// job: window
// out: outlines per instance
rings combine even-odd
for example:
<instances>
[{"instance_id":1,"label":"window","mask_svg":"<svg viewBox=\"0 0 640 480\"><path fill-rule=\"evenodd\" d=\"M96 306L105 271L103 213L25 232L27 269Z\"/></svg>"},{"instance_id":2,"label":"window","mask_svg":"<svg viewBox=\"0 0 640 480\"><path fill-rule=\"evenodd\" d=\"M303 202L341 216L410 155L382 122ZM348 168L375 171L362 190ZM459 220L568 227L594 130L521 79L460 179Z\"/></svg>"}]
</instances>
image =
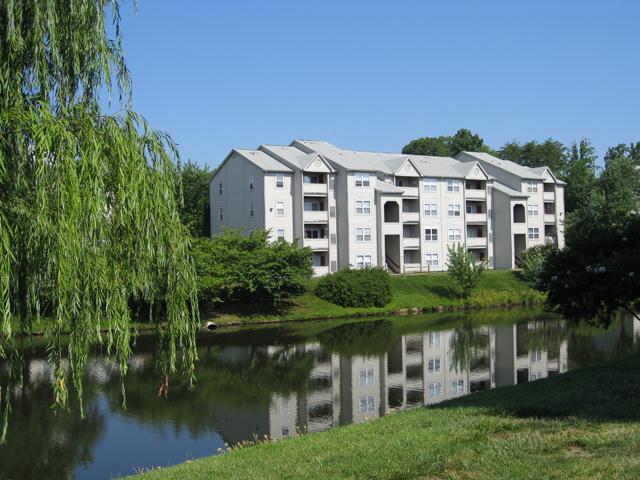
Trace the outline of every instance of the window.
<instances>
[{"instance_id":1,"label":"window","mask_svg":"<svg viewBox=\"0 0 640 480\"><path fill-rule=\"evenodd\" d=\"M438 266L439 264L439 256L438 254L426 253L425 256L425 266Z\"/></svg>"},{"instance_id":2,"label":"window","mask_svg":"<svg viewBox=\"0 0 640 480\"><path fill-rule=\"evenodd\" d=\"M283 229L277 229L277 233L276 238L278 240L285 240L285 230Z\"/></svg>"},{"instance_id":3,"label":"window","mask_svg":"<svg viewBox=\"0 0 640 480\"><path fill-rule=\"evenodd\" d=\"M540 237L539 232L539 228L537 227L533 227L535 228L528 228L528 238L531 239L539 239Z\"/></svg>"},{"instance_id":4,"label":"window","mask_svg":"<svg viewBox=\"0 0 640 480\"><path fill-rule=\"evenodd\" d=\"M460 192L461 185L461 181L456 179L448 179L447 182L447 192Z\"/></svg>"},{"instance_id":5,"label":"window","mask_svg":"<svg viewBox=\"0 0 640 480\"><path fill-rule=\"evenodd\" d=\"M363 369L359 371L359 385L373 385L375 382L375 377L374 370L372 369Z\"/></svg>"},{"instance_id":6,"label":"window","mask_svg":"<svg viewBox=\"0 0 640 480\"><path fill-rule=\"evenodd\" d=\"M538 216L539 212L539 206L537 205L536 205L531 204L527 205L527 212L529 216Z\"/></svg>"},{"instance_id":7,"label":"window","mask_svg":"<svg viewBox=\"0 0 640 480\"><path fill-rule=\"evenodd\" d=\"M332 190L334 189L335 185L335 177L331 176L329 179L329 189Z\"/></svg>"},{"instance_id":8,"label":"window","mask_svg":"<svg viewBox=\"0 0 640 480\"><path fill-rule=\"evenodd\" d=\"M432 332L430 333L429 342L429 347L439 347L440 345L440 339L441 335L440 332Z\"/></svg>"},{"instance_id":9,"label":"window","mask_svg":"<svg viewBox=\"0 0 640 480\"><path fill-rule=\"evenodd\" d=\"M276 216L284 216L285 214L285 202L281 201L277 201L279 202L276 202Z\"/></svg>"},{"instance_id":10,"label":"window","mask_svg":"<svg viewBox=\"0 0 640 480\"><path fill-rule=\"evenodd\" d=\"M277 173L275 176L276 184L276 188L284 188L284 174L280 173Z\"/></svg>"},{"instance_id":11,"label":"window","mask_svg":"<svg viewBox=\"0 0 640 480\"><path fill-rule=\"evenodd\" d=\"M462 240L461 235L461 229L459 228L449 228L448 231L448 240L451 241L460 241Z\"/></svg>"},{"instance_id":12,"label":"window","mask_svg":"<svg viewBox=\"0 0 640 480\"><path fill-rule=\"evenodd\" d=\"M458 204L448 204L448 216L453 217L460 217L461 213L461 206Z\"/></svg>"},{"instance_id":13,"label":"window","mask_svg":"<svg viewBox=\"0 0 640 480\"><path fill-rule=\"evenodd\" d=\"M323 239L327 238L326 231L324 228L309 226L310 227L305 227L304 232L304 239Z\"/></svg>"},{"instance_id":14,"label":"window","mask_svg":"<svg viewBox=\"0 0 640 480\"><path fill-rule=\"evenodd\" d=\"M303 204L304 211L314 211L312 212L326 211L325 202L324 200L320 199L312 199L310 200L304 200L304 206Z\"/></svg>"},{"instance_id":15,"label":"window","mask_svg":"<svg viewBox=\"0 0 640 480\"><path fill-rule=\"evenodd\" d=\"M372 396L367 396L365 397L361 397L359 401L359 409L361 413L371 412L375 410L375 398Z\"/></svg>"},{"instance_id":16,"label":"window","mask_svg":"<svg viewBox=\"0 0 640 480\"><path fill-rule=\"evenodd\" d=\"M363 215L367 214L367 215L371 213L370 205L371 201L356 201L356 214Z\"/></svg>"},{"instance_id":17,"label":"window","mask_svg":"<svg viewBox=\"0 0 640 480\"><path fill-rule=\"evenodd\" d=\"M371 233L371 228L367 228L363 227L361 228L356 228L356 241L361 242L370 242L372 238Z\"/></svg>"},{"instance_id":18,"label":"window","mask_svg":"<svg viewBox=\"0 0 640 480\"><path fill-rule=\"evenodd\" d=\"M335 206L331 206L329 210L331 219L336 217L336 208Z\"/></svg>"},{"instance_id":19,"label":"window","mask_svg":"<svg viewBox=\"0 0 640 480\"><path fill-rule=\"evenodd\" d=\"M254 217L254 203L249 203L249 215L250 217Z\"/></svg>"},{"instance_id":20,"label":"window","mask_svg":"<svg viewBox=\"0 0 640 480\"><path fill-rule=\"evenodd\" d=\"M425 228L425 241L437 241L438 239L438 229L436 228Z\"/></svg>"},{"instance_id":21,"label":"window","mask_svg":"<svg viewBox=\"0 0 640 480\"><path fill-rule=\"evenodd\" d=\"M221 197L223 194L223 184L221 181L218 185L218 192Z\"/></svg>"},{"instance_id":22,"label":"window","mask_svg":"<svg viewBox=\"0 0 640 480\"><path fill-rule=\"evenodd\" d=\"M527 191L529 193L534 193L538 192L538 182L529 180L526 181Z\"/></svg>"},{"instance_id":23,"label":"window","mask_svg":"<svg viewBox=\"0 0 640 480\"><path fill-rule=\"evenodd\" d=\"M435 373L440 372L440 364L441 362L439 357L435 357L433 358L429 358L427 364L428 373Z\"/></svg>"},{"instance_id":24,"label":"window","mask_svg":"<svg viewBox=\"0 0 640 480\"><path fill-rule=\"evenodd\" d=\"M428 386L428 394L430 398L434 398L440 396L442 392L442 387L441 383L437 382L435 383L429 383Z\"/></svg>"},{"instance_id":25,"label":"window","mask_svg":"<svg viewBox=\"0 0 640 480\"><path fill-rule=\"evenodd\" d=\"M369 187L370 185L369 173L363 172L357 172L354 174L355 180L355 186L358 187Z\"/></svg>"},{"instance_id":26,"label":"window","mask_svg":"<svg viewBox=\"0 0 640 480\"><path fill-rule=\"evenodd\" d=\"M437 204L433 203L426 203L428 204L424 204L424 215L427 216L436 216L438 215L437 208Z\"/></svg>"},{"instance_id":27,"label":"window","mask_svg":"<svg viewBox=\"0 0 640 480\"><path fill-rule=\"evenodd\" d=\"M530 354L531 362L540 362L542 359L542 352L539 350L532 350Z\"/></svg>"},{"instance_id":28,"label":"window","mask_svg":"<svg viewBox=\"0 0 640 480\"><path fill-rule=\"evenodd\" d=\"M423 192L436 192L437 190L437 180L434 178L424 178L422 183L423 187Z\"/></svg>"},{"instance_id":29,"label":"window","mask_svg":"<svg viewBox=\"0 0 640 480\"><path fill-rule=\"evenodd\" d=\"M334 260L333 259L330 263L331 272L335 272L337 269L337 262Z\"/></svg>"},{"instance_id":30,"label":"window","mask_svg":"<svg viewBox=\"0 0 640 480\"><path fill-rule=\"evenodd\" d=\"M254 175L249 175L248 180L248 184L249 190L254 190L255 179Z\"/></svg>"},{"instance_id":31,"label":"window","mask_svg":"<svg viewBox=\"0 0 640 480\"><path fill-rule=\"evenodd\" d=\"M326 255L323 253L314 253L312 256L312 266L315 267L322 267L326 266Z\"/></svg>"},{"instance_id":32,"label":"window","mask_svg":"<svg viewBox=\"0 0 640 480\"><path fill-rule=\"evenodd\" d=\"M356 268L358 269L371 268L372 264L371 255L358 255L356 258Z\"/></svg>"},{"instance_id":33,"label":"window","mask_svg":"<svg viewBox=\"0 0 640 480\"><path fill-rule=\"evenodd\" d=\"M219 221L223 221L223 209L221 208L219 208Z\"/></svg>"},{"instance_id":34,"label":"window","mask_svg":"<svg viewBox=\"0 0 640 480\"><path fill-rule=\"evenodd\" d=\"M459 395L464 394L464 380L460 379L456 380L451 381L452 395L456 396Z\"/></svg>"},{"instance_id":35,"label":"window","mask_svg":"<svg viewBox=\"0 0 640 480\"><path fill-rule=\"evenodd\" d=\"M330 233L330 242L335 245L337 242L337 238L336 234L332 233L331 235Z\"/></svg>"},{"instance_id":36,"label":"window","mask_svg":"<svg viewBox=\"0 0 640 480\"><path fill-rule=\"evenodd\" d=\"M325 183L324 179L324 175L320 174L305 174L303 177L303 183L308 184L323 184Z\"/></svg>"}]
</instances>

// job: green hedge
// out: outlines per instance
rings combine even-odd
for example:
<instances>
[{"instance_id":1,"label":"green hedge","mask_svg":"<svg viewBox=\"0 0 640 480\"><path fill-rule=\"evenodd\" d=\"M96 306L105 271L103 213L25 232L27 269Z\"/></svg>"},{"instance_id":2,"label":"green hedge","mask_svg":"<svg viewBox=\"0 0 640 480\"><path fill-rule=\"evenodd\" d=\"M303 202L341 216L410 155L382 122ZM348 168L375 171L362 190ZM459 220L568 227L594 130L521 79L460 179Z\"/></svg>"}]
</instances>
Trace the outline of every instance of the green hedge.
<instances>
[{"instance_id":1,"label":"green hedge","mask_svg":"<svg viewBox=\"0 0 640 480\"><path fill-rule=\"evenodd\" d=\"M389 274L381 268L369 268L360 270L346 269L323 277L319 282L315 290L315 294L322 299L344 307L382 307L391 301L392 297Z\"/></svg>"}]
</instances>

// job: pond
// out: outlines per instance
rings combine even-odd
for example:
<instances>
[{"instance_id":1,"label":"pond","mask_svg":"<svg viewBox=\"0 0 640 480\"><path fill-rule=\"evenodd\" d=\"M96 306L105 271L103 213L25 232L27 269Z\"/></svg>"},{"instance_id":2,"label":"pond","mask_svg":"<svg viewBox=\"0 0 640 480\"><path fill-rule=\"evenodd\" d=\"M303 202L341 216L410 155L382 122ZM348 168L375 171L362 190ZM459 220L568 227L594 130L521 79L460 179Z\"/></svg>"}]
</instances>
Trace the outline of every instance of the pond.
<instances>
[{"instance_id":1,"label":"pond","mask_svg":"<svg viewBox=\"0 0 640 480\"><path fill-rule=\"evenodd\" d=\"M197 387L190 391L184 378L171 379L168 398L158 398L160 379L154 372L154 339L143 335L138 338L126 380L126 409L123 405L118 367L97 352L89 361L85 382L85 419L73 404L68 412L51 413L51 369L42 346L25 351L24 385L14 397L7 444L0 447L0 479L62 478L103 479L134 473L140 469L174 464L198 457L217 454L227 446L256 438L276 439L381 417L388 411L426 405L496 387L526 383L629 354L635 349L640 330L640 321L622 315L606 330L568 322L537 310L520 309L363 320L314 322L253 328L225 329L200 335L198 348ZM0 364L0 375L6 380L6 365Z\"/></svg>"}]
</instances>

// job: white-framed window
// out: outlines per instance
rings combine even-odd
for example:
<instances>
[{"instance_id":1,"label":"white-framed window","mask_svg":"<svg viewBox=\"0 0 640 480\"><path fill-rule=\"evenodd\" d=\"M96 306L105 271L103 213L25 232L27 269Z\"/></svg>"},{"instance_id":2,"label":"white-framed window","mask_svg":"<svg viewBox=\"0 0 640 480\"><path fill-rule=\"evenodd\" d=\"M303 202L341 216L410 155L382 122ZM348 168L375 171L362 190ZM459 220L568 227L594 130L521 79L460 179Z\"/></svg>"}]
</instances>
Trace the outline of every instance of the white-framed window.
<instances>
[{"instance_id":1,"label":"white-framed window","mask_svg":"<svg viewBox=\"0 0 640 480\"><path fill-rule=\"evenodd\" d=\"M529 216L538 216L539 214L539 205L535 204L528 204L527 207L527 212Z\"/></svg>"},{"instance_id":2,"label":"white-framed window","mask_svg":"<svg viewBox=\"0 0 640 480\"><path fill-rule=\"evenodd\" d=\"M460 192L461 188L461 180L457 179L447 179L447 192Z\"/></svg>"},{"instance_id":3,"label":"white-framed window","mask_svg":"<svg viewBox=\"0 0 640 480\"><path fill-rule=\"evenodd\" d=\"M285 230L283 229L277 229L276 238L278 240L285 240Z\"/></svg>"},{"instance_id":4,"label":"white-framed window","mask_svg":"<svg viewBox=\"0 0 640 480\"><path fill-rule=\"evenodd\" d=\"M356 258L356 268L358 269L371 268L372 266L372 262L371 255L357 255Z\"/></svg>"},{"instance_id":5,"label":"white-framed window","mask_svg":"<svg viewBox=\"0 0 640 480\"><path fill-rule=\"evenodd\" d=\"M276 216L285 216L285 202L283 201L277 201L276 204Z\"/></svg>"},{"instance_id":6,"label":"white-framed window","mask_svg":"<svg viewBox=\"0 0 640 480\"><path fill-rule=\"evenodd\" d=\"M449 228L448 231L448 240L451 241L461 241L462 239L461 233L461 229L459 228Z\"/></svg>"},{"instance_id":7,"label":"white-framed window","mask_svg":"<svg viewBox=\"0 0 640 480\"><path fill-rule=\"evenodd\" d=\"M276 188L284 188L284 174L280 173L276 173L275 178L276 184Z\"/></svg>"},{"instance_id":8,"label":"white-framed window","mask_svg":"<svg viewBox=\"0 0 640 480\"><path fill-rule=\"evenodd\" d=\"M537 193L538 191L538 182L530 180L527 180L526 183L527 193Z\"/></svg>"},{"instance_id":9,"label":"white-framed window","mask_svg":"<svg viewBox=\"0 0 640 480\"><path fill-rule=\"evenodd\" d=\"M539 229L538 227L534 227L532 228L528 228L528 238L531 239L538 239L540 238Z\"/></svg>"},{"instance_id":10,"label":"white-framed window","mask_svg":"<svg viewBox=\"0 0 640 480\"><path fill-rule=\"evenodd\" d=\"M249 190L254 190L255 182L255 176L253 175L249 175L248 178L248 186Z\"/></svg>"},{"instance_id":11,"label":"white-framed window","mask_svg":"<svg viewBox=\"0 0 640 480\"><path fill-rule=\"evenodd\" d=\"M219 196L222 196L223 194L223 184L224 183L220 182L218 184L218 192Z\"/></svg>"},{"instance_id":12,"label":"white-framed window","mask_svg":"<svg viewBox=\"0 0 640 480\"><path fill-rule=\"evenodd\" d=\"M433 383L429 383L428 386L428 394L430 398L433 398L440 397L442 392L442 386L440 382L437 382Z\"/></svg>"},{"instance_id":13,"label":"white-framed window","mask_svg":"<svg viewBox=\"0 0 640 480\"><path fill-rule=\"evenodd\" d=\"M424 206L424 215L427 216L434 217L438 215L437 207L437 203L425 203Z\"/></svg>"},{"instance_id":14,"label":"white-framed window","mask_svg":"<svg viewBox=\"0 0 640 480\"><path fill-rule=\"evenodd\" d=\"M371 412L375 410L375 397L373 396L367 396L365 397L360 397L359 404L359 409L361 413Z\"/></svg>"},{"instance_id":15,"label":"white-framed window","mask_svg":"<svg viewBox=\"0 0 640 480\"><path fill-rule=\"evenodd\" d=\"M355 186L358 187L369 187L370 185L370 174L367 172L356 172L355 174L354 172L355 182Z\"/></svg>"},{"instance_id":16,"label":"white-framed window","mask_svg":"<svg viewBox=\"0 0 640 480\"><path fill-rule=\"evenodd\" d=\"M431 332L429 338L429 347L439 347L440 345L441 336L440 332Z\"/></svg>"},{"instance_id":17,"label":"white-framed window","mask_svg":"<svg viewBox=\"0 0 640 480\"><path fill-rule=\"evenodd\" d=\"M452 395L456 396L464 394L464 380L462 379L458 379L456 380L452 380L451 384L452 394Z\"/></svg>"},{"instance_id":18,"label":"white-framed window","mask_svg":"<svg viewBox=\"0 0 640 480\"><path fill-rule=\"evenodd\" d=\"M434 178L423 178L422 185L423 189L422 187L423 192L436 192L437 190L437 180Z\"/></svg>"},{"instance_id":19,"label":"white-framed window","mask_svg":"<svg viewBox=\"0 0 640 480\"><path fill-rule=\"evenodd\" d=\"M359 371L359 385L373 385L375 382L375 374L374 369L363 369Z\"/></svg>"},{"instance_id":20,"label":"white-framed window","mask_svg":"<svg viewBox=\"0 0 640 480\"><path fill-rule=\"evenodd\" d=\"M424 236L425 241L437 241L438 239L438 229L436 228L425 228L424 233L425 231L425 238Z\"/></svg>"},{"instance_id":21,"label":"white-framed window","mask_svg":"<svg viewBox=\"0 0 640 480\"><path fill-rule=\"evenodd\" d=\"M371 213L371 202L369 201L356 201L356 214L361 215L367 215Z\"/></svg>"},{"instance_id":22,"label":"white-framed window","mask_svg":"<svg viewBox=\"0 0 640 480\"><path fill-rule=\"evenodd\" d=\"M371 229L370 227L360 227L356 228L356 241L361 242L369 242L372 240Z\"/></svg>"},{"instance_id":23,"label":"white-framed window","mask_svg":"<svg viewBox=\"0 0 640 480\"><path fill-rule=\"evenodd\" d=\"M254 203L249 203L249 215L250 217L254 217L254 213L255 209Z\"/></svg>"},{"instance_id":24,"label":"white-framed window","mask_svg":"<svg viewBox=\"0 0 640 480\"><path fill-rule=\"evenodd\" d=\"M223 209L221 208L219 208L219 221L223 221Z\"/></svg>"},{"instance_id":25,"label":"white-framed window","mask_svg":"<svg viewBox=\"0 0 640 480\"><path fill-rule=\"evenodd\" d=\"M461 205L457 204L448 204L448 206L447 213L449 217L460 217L461 215Z\"/></svg>"},{"instance_id":26,"label":"white-framed window","mask_svg":"<svg viewBox=\"0 0 640 480\"><path fill-rule=\"evenodd\" d=\"M434 358L429 358L427 362L427 367L428 373L435 373L440 372L441 365L441 361L439 357L432 357Z\"/></svg>"},{"instance_id":27,"label":"white-framed window","mask_svg":"<svg viewBox=\"0 0 640 480\"><path fill-rule=\"evenodd\" d=\"M542 352L539 350L533 350L530 352L530 356L531 362L540 362L542 359Z\"/></svg>"},{"instance_id":28,"label":"white-framed window","mask_svg":"<svg viewBox=\"0 0 640 480\"><path fill-rule=\"evenodd\" d=\"M433 253L425 253L425 266L438 266L439 264L439 254Z\"/></svg>"}]
</instances>

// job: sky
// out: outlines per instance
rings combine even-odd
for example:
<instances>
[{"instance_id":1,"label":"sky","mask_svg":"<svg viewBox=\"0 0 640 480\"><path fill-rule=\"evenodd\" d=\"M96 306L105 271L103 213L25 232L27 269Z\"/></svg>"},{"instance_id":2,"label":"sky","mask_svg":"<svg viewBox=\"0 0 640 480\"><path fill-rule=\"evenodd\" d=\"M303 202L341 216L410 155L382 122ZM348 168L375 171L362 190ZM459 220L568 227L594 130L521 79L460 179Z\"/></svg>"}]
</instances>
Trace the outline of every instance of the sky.
<instances>
[{"instance_id":1,"label":"sky","mask_svg":"<svg viewBox=\"0 0 640 480\"><path fill-rule=\"evenodd\" d=\"M232 148L255 148L261 144L288 144L295 138L325 140L345 149L397 152L412 139L424 136L450 135L465 127L480 135L495 149L514 139L542 141L552 137L566 143L588 136L600 156L612 145L640 140L640 1L542 0L531 1L467 0L366 1L352 0L138 0L138 7L126 2L121 8L126 60L133 78L133 106L157 128L168 132L178 144L182 158L213 167L219 164Z\"/></svg>"}]
</instances>

